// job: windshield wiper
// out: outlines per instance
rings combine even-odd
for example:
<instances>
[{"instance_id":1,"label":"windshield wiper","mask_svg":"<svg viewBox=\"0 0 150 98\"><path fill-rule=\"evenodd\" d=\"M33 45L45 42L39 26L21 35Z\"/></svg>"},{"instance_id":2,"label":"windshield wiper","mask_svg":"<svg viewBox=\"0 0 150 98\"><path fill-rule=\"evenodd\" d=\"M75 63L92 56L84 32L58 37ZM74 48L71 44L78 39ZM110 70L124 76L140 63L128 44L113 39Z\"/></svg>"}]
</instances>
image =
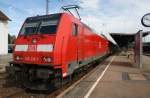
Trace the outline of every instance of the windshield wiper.
<instances>
[{"instance_id":1,"label":"windshield wiper","mask_svg":"<svg viewBox=\"0 0 150 98\"><path fill-rule=\"evenodd\" d=\"M35 30L37 34L38 34L38 33L40 29L40 27L42 23L42 21L40 21L38 25L36 30Z\"/></svg>"}]
</instances>

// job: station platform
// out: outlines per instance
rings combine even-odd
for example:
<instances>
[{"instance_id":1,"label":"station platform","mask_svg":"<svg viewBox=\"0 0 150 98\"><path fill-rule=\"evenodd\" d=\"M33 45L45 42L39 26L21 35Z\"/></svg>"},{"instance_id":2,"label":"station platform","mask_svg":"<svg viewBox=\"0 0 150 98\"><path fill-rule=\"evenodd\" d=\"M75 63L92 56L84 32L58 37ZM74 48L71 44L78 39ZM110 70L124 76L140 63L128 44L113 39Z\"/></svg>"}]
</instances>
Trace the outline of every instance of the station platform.
<instances>
[{"instance_id":1,"label":"station platform","mask_svg":"<svg viewBox=\"0 0 150 98\"><path fill-rule=\"evenodd\" d=\"M125 55L123 55L119 54L119 55L112 56L107 59L101 64L91 72L86 75L83 79L79 80L79 83L72 85L74 86L67 89L70 89L65 91L60 95L56 97L58 98L149 98L150 96L150 73L145 72L142 70L132 65L129 58Z\"/></svg>"}]
</instances>

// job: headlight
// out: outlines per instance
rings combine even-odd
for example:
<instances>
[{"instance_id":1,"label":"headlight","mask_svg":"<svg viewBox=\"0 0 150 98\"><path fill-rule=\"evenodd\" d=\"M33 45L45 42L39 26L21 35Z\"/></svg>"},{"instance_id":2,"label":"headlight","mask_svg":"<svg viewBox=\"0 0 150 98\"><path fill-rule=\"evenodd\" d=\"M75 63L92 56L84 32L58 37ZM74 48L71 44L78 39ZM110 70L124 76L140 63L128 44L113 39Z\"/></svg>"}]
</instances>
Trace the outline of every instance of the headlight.
<instances>
[{"instance_id":1,"label":"headlight","mask_svg":"<svg viewBox=\"0 0 150 98\"><path fill-rule=\"evenodd\" d=\"M51 58L49 57L43 57L43 61L45 62L49 62L47 63L51 62Z\"/></svg>"},{"instance_id":2,"label":"headlight","mask_svg":"<svg viewBox=\"0 0 150 98\"><path fill-rule=\"evenodd\" d=\"M17 56L16 55L15 60L20 61L18 60L22 60L22 57L21 56Z\"/></svg>"}]
</instances>

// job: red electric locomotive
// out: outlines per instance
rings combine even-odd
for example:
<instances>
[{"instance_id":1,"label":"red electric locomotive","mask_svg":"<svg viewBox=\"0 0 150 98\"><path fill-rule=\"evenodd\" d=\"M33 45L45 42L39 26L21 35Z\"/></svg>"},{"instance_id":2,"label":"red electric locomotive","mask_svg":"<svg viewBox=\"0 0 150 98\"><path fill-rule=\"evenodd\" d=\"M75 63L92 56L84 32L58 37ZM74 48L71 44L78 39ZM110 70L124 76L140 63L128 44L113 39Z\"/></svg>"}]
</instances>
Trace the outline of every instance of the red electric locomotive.
<instances>
[{"instance_id":1,"label":"red electric locomotive","mask_svg":"<svg viewBox=\"0 0 150 98\"><path fill-rule=\"evenodd\" d=\"M13 60L7 68L7 71L15 80L16 81L20 83L24 86L28 88L35 89L49 89L52 85L54 86L55 80L59 80L67 77L71 75L76 70L100 58L108 53L108 40L103 37L96 34L94 32L91 28L84 24L78 19L71 15L67 13L57 13L59 14L55 14L40 16L30 17L26 19L15 42L15 44L13 54ZM50 84L51 86L48 85Z\"/></svg>"}]
</instances>

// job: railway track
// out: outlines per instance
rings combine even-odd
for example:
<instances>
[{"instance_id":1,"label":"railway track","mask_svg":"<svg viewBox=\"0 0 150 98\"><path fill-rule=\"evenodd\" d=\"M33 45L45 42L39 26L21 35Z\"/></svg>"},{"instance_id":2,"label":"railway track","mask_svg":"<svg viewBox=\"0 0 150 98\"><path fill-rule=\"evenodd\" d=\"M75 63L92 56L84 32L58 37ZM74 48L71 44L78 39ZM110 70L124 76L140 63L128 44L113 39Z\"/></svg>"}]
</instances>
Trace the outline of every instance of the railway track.
<instances>
[{"instance_id":1,"label":"railway track","mask_svg":"<svg viewBox=\"0 0 150 98\"><path fill-rule=\"evenodd\" d=\"M150 54L144 54L142 55L149 56L150 58Z\"/></svg>"},{"instance_id":2,"label":"railway track","mask_svg":"<svg viewBox=\"0 0 150 98\"><path fill-rule=\"evenodd\" d=\"M1 89L0 92L0 98L54 98L66 89L77 81L79 81L77 80L81 78L85 75L83 74L79 76L78 79L74 79L72 82L68 83L67 84L62 86L61 88L57 89L52 92L48 94L43 94L39 92L38 93L36 92L30 92L26 90L22 89L17 90L17 88L3 88ZM2 93L4 94L2 95L1 96L1 92ZM2 92L1 91L1 90L4 91Z\"/></svg>"},{"instance_id":3,"label":"railway track","mask_svg":"<svg viewBox=\"0 0 150 98\"><path fill-rule=\"evenodd\" d=\"M0 88L2 88L5 81L4 79L5 77L5 73L0 73Z\"/></svg>"},{"instance_id":4,"label":"railway track","mask_svg":"<svg viewBox=\"0 0 150 98\"><path fill-rule=\"evenodd\" d=\"M60 87L60 88L53 91L47 94L44 94L40 92L36 92L35 90L35 92L31 92L25 89L19 89L14 87L10 88L8 87L6 88L2 86L0 90L0 98L56 98L56 96L58 96L60 94L72 85L82 78L83 78L89 74L96 69L96 66L100 64L104 64L105 63L103 60L103 62L96 64L92 65L95 67L91 67L87 69L89 70L82 72L82 71L78 73L78 77L76 79L75 77L68 83ZM1 82L3 79L6 79L4 78L2 79L0 79Z\"/></svg>"},{"instance_id":5,"label":"railway track","mask_svg":"<svg viewBox=\"0 0 150 98\"><path fill-rule=\"evenodd\" d=\"M21 94L24 93L24 90L20 90L16 91L7 95L2 97L3 98L11 98L15 97L19 95L23 95Z\"/></svg>"}]
</instances>

